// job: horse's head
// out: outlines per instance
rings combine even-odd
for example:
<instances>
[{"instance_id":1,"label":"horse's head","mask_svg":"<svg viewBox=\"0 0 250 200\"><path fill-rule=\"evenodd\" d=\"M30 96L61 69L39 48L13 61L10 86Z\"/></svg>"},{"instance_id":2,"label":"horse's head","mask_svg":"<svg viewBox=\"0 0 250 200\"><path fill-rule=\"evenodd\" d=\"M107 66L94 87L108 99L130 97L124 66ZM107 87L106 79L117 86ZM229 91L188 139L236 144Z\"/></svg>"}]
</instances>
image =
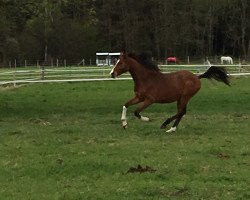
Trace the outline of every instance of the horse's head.
<instances>
[{"instance_id":1,"label":"horse's head","mask_svg":"<svg viewBox=\"0 0 250 200\"><path fill-rule=\"evenodd\" d=\"M111 70L110 74L112 78L115 78L124 73L129 71L129 66L127 60L128 62L128 56L126 54L122 53L121 54L113 69Z\"/></svg>"}]
</instances>

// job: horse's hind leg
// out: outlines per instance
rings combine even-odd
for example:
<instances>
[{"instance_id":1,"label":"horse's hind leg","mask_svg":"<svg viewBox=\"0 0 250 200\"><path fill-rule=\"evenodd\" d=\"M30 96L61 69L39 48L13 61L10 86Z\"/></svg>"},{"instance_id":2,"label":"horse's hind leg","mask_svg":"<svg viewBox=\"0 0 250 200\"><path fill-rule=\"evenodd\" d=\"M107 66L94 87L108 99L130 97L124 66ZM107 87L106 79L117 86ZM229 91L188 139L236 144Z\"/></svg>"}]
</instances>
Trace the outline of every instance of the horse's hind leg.
<instances>
[{"instance_id":1,"label":"horse's hind leg","mask_svg":"<svg viewBox=\"0 0 250 200\"><path fill-rule=\"evenodd\" d=\"M178 113L175 115L167 119L161 126L162 130L164 128L174 120L175 120L175 121L173 125L167 132L172 132L176 131L176 129L180 121L184 114L185 116L186 112L186 108L188 101L188 99L184 98L180 99L177 103Z\"/></svg>"},{"instance_id":2,"label":"horse's hind leg","mask_svg":"<svg viewBox=\"0 0 250 200\"><path fill-rule=\"evenodd\" d=\"M182 118L186 113L186 108L185 108L177 114L177 117L172 127L167 131L166 132L168 133L176 131L176 129L179 123Z\"/></svg>"},{"instance_id":3,"label":"horse's hind leg","mask_svg":"<svg viewBox=\"0 0 250 200\"><path fill-rule=\"evenodd\" d=\"M182 98L177 102L178 111L176 119L172 127L167 131L166 131L167 133L174 132L175 132L178 125L182 118L186 113L186 110L187 104L190 98L184 98L186 97Z\"/></svg>"},{"instance_id":4,"label":"horse's hind leg","mask_svg":"<svg viewBox=\"0 0 250 200\"><path fill-rule=\"evenodd\" d=\"M163 129L165 129L168 124L169 124L178 117L178 114L177 114L173 116L164 121L160 128Z\"/></svg>"},{"instance_id":5,"label":"horse's hind leg","mask_svg":"<svg viewBox=\"0 0 250 200\"><path fill-rule=\"evenodd\" d=\"M180 104L181 101L179 100L177 103L177 105L178 113L175 115L171 117L164 121L160 128L163 129L165 129L167 125L168 125L174 120L178 117Z\"/></svg>"}]
</instances>

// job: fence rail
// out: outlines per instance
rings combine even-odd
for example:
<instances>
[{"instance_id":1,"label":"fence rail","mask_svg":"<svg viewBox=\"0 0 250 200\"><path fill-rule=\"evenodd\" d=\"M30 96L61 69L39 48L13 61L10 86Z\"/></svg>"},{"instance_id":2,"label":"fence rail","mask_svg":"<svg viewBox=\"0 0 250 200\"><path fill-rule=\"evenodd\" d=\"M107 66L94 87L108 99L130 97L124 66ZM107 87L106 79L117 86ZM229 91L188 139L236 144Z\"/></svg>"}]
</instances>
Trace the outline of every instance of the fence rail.
<instances>
[{"instance_id":1,"label":"fence rail","mask_svg":"<svg viewBox=\"0 0 250 200\"><path fill-rule=\"evenodd\" d=\"M43 83L54 82L68 82L91 81L100 81L111 80L109 73L111 71L111 67L63 67L59 68L47 67L43 66L38 68L37 67L23 68L10 68L0 69L0 85L10 84L29 83L38 83L45 82ZM169 73L174 71L183 70L187 70L199 74L205 72L209 67L209 65L160 65L159 67L163 73ZM250 65L219 65L226 67L229 74L234 76L236 75L240 76L245 75L250 75ZM131 79L130 75L127 72L120 77L115 80L126 80Z\"/></svg>"}]
</instances>

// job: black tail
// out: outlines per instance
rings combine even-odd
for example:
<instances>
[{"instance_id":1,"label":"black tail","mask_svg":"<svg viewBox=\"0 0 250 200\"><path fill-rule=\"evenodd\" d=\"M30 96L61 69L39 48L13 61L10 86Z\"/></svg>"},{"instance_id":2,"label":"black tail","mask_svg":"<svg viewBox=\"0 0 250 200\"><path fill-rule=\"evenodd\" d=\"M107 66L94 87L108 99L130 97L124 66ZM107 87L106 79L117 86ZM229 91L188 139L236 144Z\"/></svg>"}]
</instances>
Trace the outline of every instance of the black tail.
<instances>
[{"instance_id":1,"label":"black tail","mask_svg":"<svg viewBox=\"0 0 250 200\"><path fill-rule=\"evenodd\" d=\"M228 85L230 86L230 83L228 74L225 68L224 67L220 67L212 66L203 74L199 75L200 80L201 78L205 78L212 79L212 78L218 81L223 82Z\"/></svg>"}]
</instances>

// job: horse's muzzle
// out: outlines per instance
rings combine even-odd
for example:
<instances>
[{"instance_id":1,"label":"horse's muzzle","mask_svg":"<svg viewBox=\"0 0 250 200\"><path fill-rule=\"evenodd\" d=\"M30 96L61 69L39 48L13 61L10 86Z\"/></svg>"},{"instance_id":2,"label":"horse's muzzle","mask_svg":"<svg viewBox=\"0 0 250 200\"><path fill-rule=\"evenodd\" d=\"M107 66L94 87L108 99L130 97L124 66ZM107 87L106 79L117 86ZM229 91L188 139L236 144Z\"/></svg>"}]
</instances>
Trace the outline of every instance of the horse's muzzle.
<instances>
[{"instance_id":1,"label":"horse's muzzle","mask_svg":"<svg viewBox=\"0 0 250 200\"><path fill-rule=\"evenodd\" d=\"M115 72L111 72L111 74L110 72L111 78L116 78L117 76Z\"/></svg>"}]
</instances>

